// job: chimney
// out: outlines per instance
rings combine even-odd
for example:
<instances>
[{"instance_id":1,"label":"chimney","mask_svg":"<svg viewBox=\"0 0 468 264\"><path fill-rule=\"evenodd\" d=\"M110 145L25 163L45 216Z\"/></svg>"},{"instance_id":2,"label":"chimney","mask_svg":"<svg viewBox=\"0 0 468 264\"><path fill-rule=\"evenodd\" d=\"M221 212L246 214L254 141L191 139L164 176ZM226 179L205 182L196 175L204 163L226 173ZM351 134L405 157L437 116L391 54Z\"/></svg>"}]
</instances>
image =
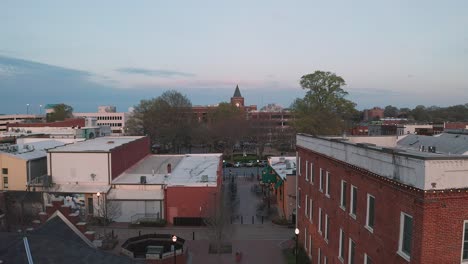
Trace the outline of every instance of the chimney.
<instances>
[{"instance_id":1,"label":"chimney","mask_svg":"<svg viewBox=\"0 0 468 264\"><path fill-rule=\"evenodd\" d=\"M172 167L170 162L167 166L167 172L169 175L172 171Z\"/></svg>"}]
</instances>

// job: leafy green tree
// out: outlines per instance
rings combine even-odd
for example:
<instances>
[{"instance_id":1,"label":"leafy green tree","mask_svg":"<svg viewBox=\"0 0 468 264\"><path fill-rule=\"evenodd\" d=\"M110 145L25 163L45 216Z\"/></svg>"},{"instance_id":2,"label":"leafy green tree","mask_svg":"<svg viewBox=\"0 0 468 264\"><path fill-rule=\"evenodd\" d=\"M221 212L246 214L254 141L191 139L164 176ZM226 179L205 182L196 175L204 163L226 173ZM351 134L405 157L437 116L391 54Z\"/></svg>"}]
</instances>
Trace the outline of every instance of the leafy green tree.
<instances>
[{"instance_id":1,"label":"leafy green tree","mask_svg":"<svg viewBox=\"0 0 468 264\"><path fill-rule=\"evenodd\" d=\"M390 105L389 105L385 107L384 112L384 117L397 117L398 115L398 108L394 106Z\"/></svg>"},{"instance_id":2,"label":"leafy green tree","mask_svg":"<svg viewBox=\"0 0 468 264\"><path fill-rule=\"evenodd\" d=\"M297 98L292 105L291 109L295 115L295 119L293 124L297 132L302 133L306 133L316 135L334 135L341 134L359 114L355 107L355 103L345 98L348 94L342 87L346 85L344 79L331 72L315 71L314 73L305 75L301 77L300 84L303 89L307 91L304 98Z\"/></svg>"},{"instance_id":3,"label":"leafy green tree","mask_svg":"<svg viewBox=\"0 0 468 264\"><path fill-rule=\"evenodd\" d=\"M192 105L189 99L185 96L178 92L173 90L168 90L158 97L148 100L141 100L139 104L135 106L132 115L127 124L127 129L126 133L130 135L149 135L153 143L158 143L164 148L174 153L180 152L182 146L190 146L192 125L194 123L192 111Z\"/></svg>"},{"instance_id":4,"label":"leafy green tree","mask_svg":"<svg viewBox=\"0 0 468 264\"><path fill-rule=\"evenodd\" d=\"M51 113L47 114L46 118L47 122L63 121L64 120L68 118L72 118L73 116L73 109L71 106L61 103L63 104L58 104L53 106L53 110Z\"/></svg>"}]
</instances>

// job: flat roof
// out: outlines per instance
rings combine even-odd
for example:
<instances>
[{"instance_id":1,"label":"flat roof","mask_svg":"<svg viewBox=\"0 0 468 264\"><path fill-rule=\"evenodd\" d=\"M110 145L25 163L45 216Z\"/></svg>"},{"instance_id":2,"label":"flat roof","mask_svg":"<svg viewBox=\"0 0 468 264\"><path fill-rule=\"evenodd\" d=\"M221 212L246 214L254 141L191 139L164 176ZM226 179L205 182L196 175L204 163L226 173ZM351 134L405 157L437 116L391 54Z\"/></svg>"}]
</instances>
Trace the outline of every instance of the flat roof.
<instances>
[{"instance_id":1,"label":"flat roof","mask_svg":"<svg viewBox=\"0 0 468 264\"><path fill-rule=\"evenodd\" d=\"M112 181L112 184L140 184L140 176L146 176L146 184L162 184L170 186L216 186L219 166L222 159L222 154L217 153L215 154L196 154L174 155L152 155L148 156L120 175ZM171 164L171 173L168 173L167 168L168 164Z\"/></svg>"},{"instance_id":2,"label":"flat roof","mask_svg":"<svg viewBox=\"0 0 468 264\"><path fill-rule=\"evenodd\" d=\"M285 179L287 175L295 174L294 172L296 169L296 157L294 156L290 156L286 157L282 156L273 156L268 159L270 165L277 175L280 176L283 180Z\"/></svg>"},{"instance_id":3,"label":"flat roof","mask_svg":"<svg viewBox=\"0 0 468 264\"><path fill-rule=\"evenodd\" d=\"M12 146L16 146L18 150L13 152L4 151L0 151L0 153L26 160L32 160L48 156L47 155L47 150L57 147L66 145L66 143L56 140L47 140L45 141L41 141L30 143L24 144L10 145Z\"/></svg>"},{"instance_id":4,"label":"flat roof","mask_svg":"<svg viewBox=\"0 0 468 264\"><path fill-rule=\"evenodd\" d=\"M83 141L49 150L49 152L109 152L110 150L128 143L145 137L143 136L122 136L114 137L108 136L110 137L100 137Z\"/></svg>"}]
</instances>

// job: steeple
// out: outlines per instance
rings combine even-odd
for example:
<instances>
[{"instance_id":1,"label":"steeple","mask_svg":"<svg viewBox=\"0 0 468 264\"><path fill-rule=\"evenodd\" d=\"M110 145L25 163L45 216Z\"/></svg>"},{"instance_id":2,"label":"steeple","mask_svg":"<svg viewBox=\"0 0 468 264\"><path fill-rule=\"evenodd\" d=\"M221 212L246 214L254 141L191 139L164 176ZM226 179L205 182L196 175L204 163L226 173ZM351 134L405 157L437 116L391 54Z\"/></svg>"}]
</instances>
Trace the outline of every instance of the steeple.
<instances>
[{"instance_id":1,"label":"steeple","mask_svg":"<svg viewBox=\"0 0 468 264\"><path fill-rule=\"evenodd\" d=\"M239 89L238 85L236 85L236 87L233 97L242 97L242 96Z\"/></svg>"}]
</instances>

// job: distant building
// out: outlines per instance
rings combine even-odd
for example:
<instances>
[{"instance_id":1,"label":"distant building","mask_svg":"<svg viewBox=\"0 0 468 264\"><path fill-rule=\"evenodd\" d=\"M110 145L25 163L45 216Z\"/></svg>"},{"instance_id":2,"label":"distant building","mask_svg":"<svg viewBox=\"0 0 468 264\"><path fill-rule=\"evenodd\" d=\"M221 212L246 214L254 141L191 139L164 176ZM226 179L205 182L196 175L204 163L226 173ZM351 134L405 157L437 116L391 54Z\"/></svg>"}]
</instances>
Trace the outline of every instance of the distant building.
<instances>
[{"instance_id":1,"label":"distant building","mask_svg":"<svg viewBox=\"0 0 468 264\"><path fill-rule=\"evenodd\" d=\"M363 121L370 121L382 119L384 116L384 109L383 109L379 107L373 107L372 109L368 109L364 110L364 117Z\"/></svg>"},{"instance_id":2,"label":"distant building","mask_svg":"<svg viewBox=\"0 0 468 264\"><path fill-rule=\"evenodd\" d=\"M8 130L7 129L7 125L12 124L27 123L31 123L42 122L44 118L43 116L39 115L29 115L19 114L15 114L13 115L0 115L0 132Z\"/></svg>"},{"instance_id":3,"label":"distant building","mask_svg":"<svg viewBox=\"0 0 468 264\"><path fill-rule=\"evenodd\" d=\"M465 204L468 198L468 142L468 135L442 135L431 137L416 135L407 135L398 139L394 136L366 137L328 138L299 134L297 138L298 166L297 210L298 214L299 242L311 259L323 263L326 258L332 263L459 263L468 261L468 208Z\"/></svg>"},{"instance_id":4,"label":"distant building","mask_svg":"<svg viewBox=\"0 0 468 264\"><path fill-rule=\"evenodd\" d=\"M92 112L88 113L80 112L73 113L74 117L91 118L96 118L98 126L110 126L111 130L111 135L116 136L125 135L125 127L126 123L130 117L130 113L126 112L116 112L116 108L113 106L98 106L98 112Z\"/></svg>"}]
</instances>

